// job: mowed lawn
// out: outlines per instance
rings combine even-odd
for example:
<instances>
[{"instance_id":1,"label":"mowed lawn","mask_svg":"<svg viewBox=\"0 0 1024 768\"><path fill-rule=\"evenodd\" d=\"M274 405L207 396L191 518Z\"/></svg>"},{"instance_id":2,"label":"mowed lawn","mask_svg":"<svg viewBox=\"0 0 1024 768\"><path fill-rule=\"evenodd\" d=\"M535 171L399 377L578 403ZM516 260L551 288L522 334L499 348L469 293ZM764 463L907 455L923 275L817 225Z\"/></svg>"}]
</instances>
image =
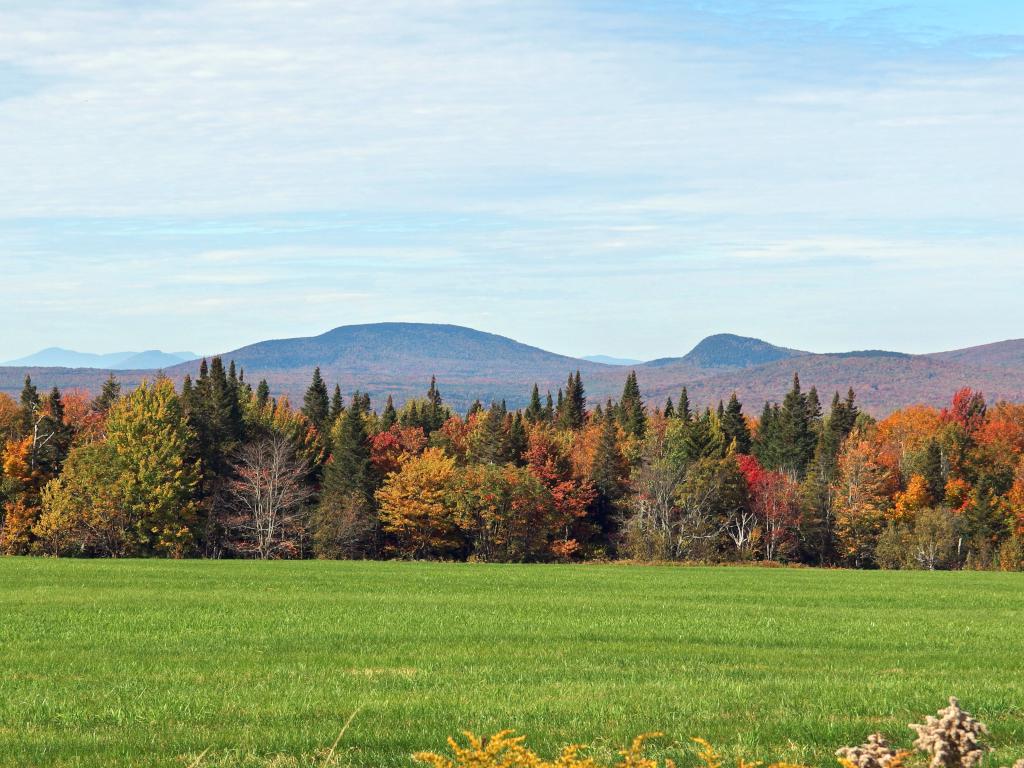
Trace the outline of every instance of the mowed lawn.
<instances>
[{"instance_id":1,"label":"mowed lawn","mask_svg":"<svg viewBox=\"0 0 1024 768\"><path fill-rule=\"evenodd\" d=\"M338 766L408 766L416 749L443 749L446 736L468 729L482 734L513 727L546 752L570 742L589 742L604 757L642 731L666 732L651 751L693 763L687 739L703 735L728 754L833 766L832 750L881 729L909 745L908 723L940 707L951 693L992 727L996 766L1024 756L1024 575L988 573L887 573L773 569L644 567L615 565L531 566L408 563L99 561L0 559L0 766L186 766L207 747L206 766L317 765L351 712L360 710L339 748Z\"/></svg>"}]
</instances>

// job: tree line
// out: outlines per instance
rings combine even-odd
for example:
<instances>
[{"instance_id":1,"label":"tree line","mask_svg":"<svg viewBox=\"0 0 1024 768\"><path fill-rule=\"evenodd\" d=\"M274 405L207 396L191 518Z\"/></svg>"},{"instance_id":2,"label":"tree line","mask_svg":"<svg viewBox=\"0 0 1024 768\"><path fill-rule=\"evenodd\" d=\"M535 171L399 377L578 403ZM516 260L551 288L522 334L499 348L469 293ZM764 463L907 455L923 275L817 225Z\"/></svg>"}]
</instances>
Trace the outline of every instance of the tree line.
<instances>
[{"instance_id":1,"label":"tree line","mask_svg":"<svg viewBox=\"0 0 1024 768\"><path fill-rule=\"evenodd\" d=\"M125 393L112 375L94 399L81 392L39 392L28 376L18 401L0 394L0 553L98 557L408 558L524 562L612 559L709 562L750 561L873 568L1022 568L1024 564L1024 406L1001 402L990 408L981 394L964 388L944 410L914 405L878 421L858 409L853 390L824 407L815 388L804 392L797 376L781 403L766 403L756 419L746 413L736 395L714 407L694 408L686 389L656 408L644 403L635 373L629 373L620 399L589 405L578 370L554 396L534 386L527 408L512 411L502 402L473 404L465 415L452 412L433 379L425 395L396 407L390 397L376 410L367 394L330 390L317 368L300 407L272 394L265 380L252 387L235 365L214 357L178 387L163 376Z\"/></svg>"}]
</instances>

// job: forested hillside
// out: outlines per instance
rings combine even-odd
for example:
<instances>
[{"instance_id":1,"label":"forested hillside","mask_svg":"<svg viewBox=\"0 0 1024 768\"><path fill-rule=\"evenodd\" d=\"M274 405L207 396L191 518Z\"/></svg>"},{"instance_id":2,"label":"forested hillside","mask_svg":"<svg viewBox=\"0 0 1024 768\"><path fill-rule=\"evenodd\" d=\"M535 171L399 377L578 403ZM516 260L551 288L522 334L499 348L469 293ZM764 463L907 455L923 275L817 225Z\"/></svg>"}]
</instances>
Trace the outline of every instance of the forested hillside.
<instances>
[{"instance_id":1,"label":"forested hillside","mask_svg":"<svg viewBox=\"0 0 1024 768\"><path fill-rule=\"evenodd\" d=\"M553 394L534 385L523 409L476 401L462 414L450 408L436 383L400 407L357 391L348 396L315 369L300 404L273 395L265 379L253 386L234 363L215 358L179 385L163 376L127 391L111 376L95 399L80 392L40 391L26 378L18 400L0 394L0 438L2 445L0 552L79 556L407 558L535 562L614 558L693 561L765 561L867 567L1019 569L1024 563L1024 405L986 401L982 393L962 388L944 409L916 405L878 420L863 411L852 388L825 399L794 376L783 399L748 414L736 394L712 407L698 407L685 387L654 408L644 403L635 373L630 372L618 399L588 399L583 374L575 370Z\"/></svg>"},{"instance_id":2,"label":"forested hillside","mask_svg":"<svg viewBox=\"0 0 1024 768\"><path fill-rule=\"evenodd\" d=\"M619 396L630 368L559 355L503 337L457 326L413 323L380 323L340 327L318 336L260 342L223 354L254 381L265 379L273 395L301 399L315 367L345 391L363 391L379 402L390 395L398 406L422 394L423 382L434 376L444 384L447 402L462 412L474 401L505 401L510 408L526 407L532 383L554 392L564 381L565 371L579 369L585 376L590 397L601 400ZM777 346L758 339L720 333L705 339L684 356L663 358L631 367L635 370L643 398L652 407L687 386L696 404L714 404L736 392L742 400L755 404L780 397L794 374L821 391L856 389L861 408L877 417L918 402L940 407L952 392L965 386L984 391L994 400L1024 401L1024 340L929 355L911 355L880 350L826 354L815 354ZM16 397L27 374L42 388L81 389L96 395L106 377L106 370L35 367L0 367L0 391ZM174 381L199 374L199 360L163 368ZM131 387L155 375L155 370L116 371L121 382Z\"/></svg>"}]
</instances>

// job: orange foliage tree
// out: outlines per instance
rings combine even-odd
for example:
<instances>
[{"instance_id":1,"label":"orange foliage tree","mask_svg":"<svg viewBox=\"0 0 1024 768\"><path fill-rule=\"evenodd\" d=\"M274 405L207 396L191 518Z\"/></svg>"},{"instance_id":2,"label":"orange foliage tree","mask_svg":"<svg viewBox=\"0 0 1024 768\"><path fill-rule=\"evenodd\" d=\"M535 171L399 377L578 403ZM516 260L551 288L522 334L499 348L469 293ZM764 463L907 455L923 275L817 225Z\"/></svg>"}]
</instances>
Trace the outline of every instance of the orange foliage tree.
<instances>
[{"instance_id":1,"label":"orange foliage tree","mask_svg":"<svg viewBox=\"0 0 1024 768\"><path fill-rule=\"evenodd\" d=\"M451 483L456 470L455 460L439 448L429 448L421 454L406 461L398 472L389 476L383 487L376 492L383 531L390 537L387 549L400 556L410 558L444 558L458 555L465 545L464 538L455 518L454 507L451 500Z\"/></svg>"}]
</instances>

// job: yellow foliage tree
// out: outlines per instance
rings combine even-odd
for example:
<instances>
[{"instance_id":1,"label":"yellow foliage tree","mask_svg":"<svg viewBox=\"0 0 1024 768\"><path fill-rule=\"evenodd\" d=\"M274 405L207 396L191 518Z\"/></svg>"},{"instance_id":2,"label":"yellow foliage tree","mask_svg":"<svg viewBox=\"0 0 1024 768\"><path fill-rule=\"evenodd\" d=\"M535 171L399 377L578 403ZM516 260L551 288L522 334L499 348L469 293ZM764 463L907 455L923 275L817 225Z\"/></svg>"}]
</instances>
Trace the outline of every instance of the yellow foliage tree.
<instances>
[{"instance_id":1,"label":"yellow foliage tree","mask_svg":"<svg viewBox=\"0 0 1024 768\"><path fill-rule=\"evenodd\" d=\"M927 480L921 475L916 474L911 477L905 490L897 494L892 518L897 521L903 521L909 518L917 511L928 507L932 502Z\"/></svg>"},{"instance_id":2,"label":"yellow foliage tree","mask_svg":"<svg viewBox=\"0 0 1024 768\"><path fill-rule=\"evenodd\" d=\"M135 525L135 534L144 549L177 557L183 556L193 541L192 529L197 510L194 498L199 478L197 465L187 458L196 439L185 418L180 401L170 380L162 377L153 384L143 383L132 393L118 401L111 411L107 423L108 440L122 465L125 502Z\"/></svg>"},{"instance_id":3,"label":"yellow foliage tree","mask_svg":"<svg viewBox=\"0 0 1024 768\"><path fill-rule=\"evenodd\" d=\"M878 539L886 523L895 486L894 471L877 455L877 447L872 441L855 434L848 442L839 460L839 477L837 485L836 510L836 534L840 551L844 558L854 565L860 566L871 560Z\"/></svg>"},{"instance_id":4,"label":"yellow foliage tree","mask_svg":"<svg viewBox=\"0 0 1024 768\"><path fill-rule=\"evenodd\" d=\"M462 533L456 521L455 508L451 501L450 485L457 469L455 459L447 455L440 448L429 448L420 455L407 460L399 471L390 475L382 488L376 492L383 531L394 539L389 547L398 555L410 558L441 558L456 555L464 545Z\"/></svg>"}]
</instances>

